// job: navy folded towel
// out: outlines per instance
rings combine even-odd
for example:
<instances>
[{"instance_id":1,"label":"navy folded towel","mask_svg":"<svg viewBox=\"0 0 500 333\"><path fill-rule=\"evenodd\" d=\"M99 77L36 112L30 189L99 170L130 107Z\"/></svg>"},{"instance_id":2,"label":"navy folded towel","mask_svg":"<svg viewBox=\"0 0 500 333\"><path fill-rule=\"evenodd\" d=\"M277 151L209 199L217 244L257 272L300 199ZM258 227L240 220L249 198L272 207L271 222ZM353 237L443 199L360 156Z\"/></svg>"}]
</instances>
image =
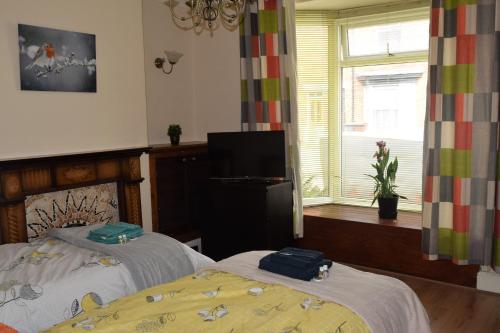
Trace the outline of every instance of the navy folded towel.
<instances>
[{"instance_id":1,"label":"navy folded towel","mask_svg":"<svg viewBox=\"0 0 500 333\"><path fill-rule=\"evenodd\" d=\"M288 247L276 252L268 255L262 258L259 263L259 268L265 270L278 274L287 276L293 278L308 281L317 275L320 266L327 265L329 268L331 265L331 261L324 258L324 253L317 251Z\"/></svg>"},{"instance_id":2,"label":"navy folded towel","mask_svg":"<svg viewBox=\"0 0 500 333\"><path fill-rule=\"evenodd\" d=\"M273 262L292 266L303 269L307 269L317 265L324 258L324 254L318 251L301 249L299 248L287 247L277 252L273 253L269 255Z\"/></svg>"}]
</instances>

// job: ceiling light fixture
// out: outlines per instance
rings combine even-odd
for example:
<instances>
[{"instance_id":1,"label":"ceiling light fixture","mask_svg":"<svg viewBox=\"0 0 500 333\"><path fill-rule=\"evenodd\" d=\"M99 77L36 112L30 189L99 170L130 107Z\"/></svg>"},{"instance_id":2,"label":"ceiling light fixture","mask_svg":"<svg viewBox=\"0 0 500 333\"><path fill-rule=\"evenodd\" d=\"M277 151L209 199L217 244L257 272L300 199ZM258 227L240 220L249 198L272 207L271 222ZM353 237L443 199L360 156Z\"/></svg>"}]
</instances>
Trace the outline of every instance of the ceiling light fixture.
<instances>
[{"instance_id":1,"label":"ceiling light fixture","mask_svg":"<svg viewBox=\"0 0 500 333\"><path fill-rule=\"evenodd\" d=\"M168 0L163 3L169 7L173 18L177 25L186 30L197 28L206 29L212 31L218 28L220 24L231 30L235 30L238 26L245 7L245 0ZM178 11L182 10L182 14L178 15Z\"/></svg>"}]
</instances>

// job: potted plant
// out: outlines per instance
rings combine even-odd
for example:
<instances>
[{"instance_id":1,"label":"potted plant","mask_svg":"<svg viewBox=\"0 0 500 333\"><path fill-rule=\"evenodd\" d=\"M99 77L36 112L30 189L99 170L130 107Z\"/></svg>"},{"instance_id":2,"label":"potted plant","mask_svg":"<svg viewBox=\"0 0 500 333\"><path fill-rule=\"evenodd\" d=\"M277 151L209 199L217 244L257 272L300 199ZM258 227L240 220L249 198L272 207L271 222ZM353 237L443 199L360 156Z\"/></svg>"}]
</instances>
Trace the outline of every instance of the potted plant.
<instances>
[{"instance_id":1,"label":"potted plant","mask_svg":"<svg viewBox=\"0 0 500 333\"><path fill-rule=\"evenodd\" d=\"M170 125L169 126L168 131L167 133L170 138L170 141L172 145L178 145L180 140L180 137L182 133L182 129L180 125L178 124L172 124Z\"/></svg>"},{"instance_id":2,"label":"potted plant","mask_svg":"<svg viewBox=\"0 0 500 333\"><path fill-rule=\"evenodd\" d=\"M378 212L380 218L389 219L395 219L397 216L397 209L398 199L401 198L406 199L406 197L400 195L395 192L396 185L395 183L398 166L397 156L392 162L389 162L390 152L384 141L379 141L376 143L378 149L373 156L378 161L371 166L378 172L375 176L371 175L367 175L375 181L373 205L375 201L378 201L379 208Z\"/></svg>"}]
</instances>

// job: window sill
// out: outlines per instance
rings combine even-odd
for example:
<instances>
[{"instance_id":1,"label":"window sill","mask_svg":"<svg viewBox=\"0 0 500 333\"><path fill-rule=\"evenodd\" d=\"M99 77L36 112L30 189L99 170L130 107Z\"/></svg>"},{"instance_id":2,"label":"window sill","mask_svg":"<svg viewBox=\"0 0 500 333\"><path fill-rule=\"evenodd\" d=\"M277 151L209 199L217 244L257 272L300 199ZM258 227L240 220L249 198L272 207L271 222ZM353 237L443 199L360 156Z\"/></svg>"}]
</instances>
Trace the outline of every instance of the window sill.
<instances>
[{"instance_id":1,"label":"window sill","mask_svg":"<svg viewBox=\"0 0 500 333\"><path fill-rule=\"evenodd\" d=\"M393 220L389 219L383 219L379 218L377 208L354 206L334 204L325 204L323 205L313 206L304 208L304 215L329 220L352 222L359 223L365 223L391 227L411 229L418 230L422 230L422 215L420 212L398 211L398 218Z\"/></svg>"},{"instance_id":2,"label":"window sill","mask_svg":"<svg viewBox=\"0 0 500 333\"><path fill-rule=\"evenodd\" d=\"M316 197L314 198L303 198L303 205L304 209L311 207L327 205L347 206L351 207L370 208L374 209L378 209L378 203L376 202L372 206L370 201L361 200L357 201L349 200L342 201L340 198L335 201L330 197ZM403 201L398 202L398 212L408 212L417 213L421 214L423 208L419 205L407 204Z\"/></svg>"},{"instance_id":3,"label":"window sill","mask_svg":"<svg viewBox=\"0 0 500 333\"><path fill-rule=\"evenodd\" d=\"M303 198L303 205L305 210L307 206L308 207L312 207L320 205L334 204L332 198L328 197L316 197L314 198Z\"/></svg>"}]
</instances>

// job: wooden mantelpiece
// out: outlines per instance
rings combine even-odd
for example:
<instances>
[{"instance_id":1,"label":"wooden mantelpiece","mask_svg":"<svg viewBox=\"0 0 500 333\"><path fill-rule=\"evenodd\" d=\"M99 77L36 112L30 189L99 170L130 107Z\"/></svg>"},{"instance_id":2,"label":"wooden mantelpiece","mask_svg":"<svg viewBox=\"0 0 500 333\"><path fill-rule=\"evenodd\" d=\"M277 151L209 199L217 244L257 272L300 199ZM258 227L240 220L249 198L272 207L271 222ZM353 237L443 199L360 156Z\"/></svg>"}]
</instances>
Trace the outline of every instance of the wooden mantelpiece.
<instances>
[{"instance_id":1,"label":"wooden mantelpiece","mask_svg":"<svg viewBox=\"0 0 500 333\"><path fill-rule=\"evenodd\" d=\"M140 168L140 154L150 151L149 147L73 154L10 160L0 160L0 227L1 243L27 242L25 200L27 196L32 195L113 182L117 183L120 219L132 223L142 225L142 221L140 197L140 184L142 180Z\"/></svg>"}]
</instances>

